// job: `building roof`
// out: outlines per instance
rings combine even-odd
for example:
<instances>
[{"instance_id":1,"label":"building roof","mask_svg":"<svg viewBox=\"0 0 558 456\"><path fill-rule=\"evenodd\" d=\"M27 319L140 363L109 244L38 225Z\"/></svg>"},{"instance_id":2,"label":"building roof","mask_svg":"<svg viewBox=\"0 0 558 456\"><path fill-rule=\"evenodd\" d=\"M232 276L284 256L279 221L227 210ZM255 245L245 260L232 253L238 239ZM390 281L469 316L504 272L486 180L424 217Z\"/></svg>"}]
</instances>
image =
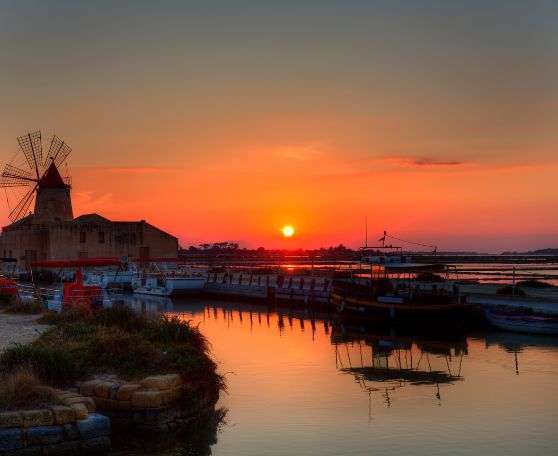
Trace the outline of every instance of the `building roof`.
<instances>
[{"instance_id":1,"label":"building roof","mask_svg":"<svg viewBox=\"0 0 558 456\"><path fill-rule=\"evenodd\" d=\"M98 214L94 213L89 213L91 214L84 214L75 218L72 222L81 223L111 223L111 220L108 219Z\"/></svg>"},{"instance_id":2,"label":"building roof","mask_svg":"<svg viewBox=\"0 0 558 456\"><path fill-rule=\"evenodd\" d=\"M54 162L52 162L43 176L39 182L39 188L65 188L67 187L62 178Z\"/></svg>"}]
</instances>

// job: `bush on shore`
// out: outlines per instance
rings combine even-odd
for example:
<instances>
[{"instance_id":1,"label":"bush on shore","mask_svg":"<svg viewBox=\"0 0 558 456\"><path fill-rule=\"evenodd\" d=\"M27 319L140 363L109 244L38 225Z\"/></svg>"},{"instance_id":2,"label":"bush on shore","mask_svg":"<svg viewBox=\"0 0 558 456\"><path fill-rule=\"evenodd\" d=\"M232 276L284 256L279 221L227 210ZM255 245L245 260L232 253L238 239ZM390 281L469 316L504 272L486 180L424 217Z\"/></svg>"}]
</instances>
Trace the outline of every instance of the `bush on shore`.
<instances>
[{"instance_id":1,"label":"bush on shore","mask_svg":"<svg viewBox=\"0 0 558 456\"><path fill-rule=\"evenodd\" d=\"M53 386L66 386L98 374L115 374L126 380L136 380L148 375L167 373L179 373L192 386L213 394L224 388L223 378L216 373L216 366L209 354L209 344L201 332L187 321L175 316L140 314L126 307L108 308L91 312L69 311L58 314L46 314L41 321L55 326L30 345L10 348L0 358L0 370L12 371L22 366L33 368L41 380Z\"/></svg>"},{"instance_id":2,"label":"bush on shore","mask_svg":"<svg viewBox=\"0 0 558 456\"><path fill-rule=\"evenodd\" d=\"M55 404L56 400L52 395L52 390L42 387L39 379L32 369L21 367L0 377L0 411L5 411L16 410L26 408L40 408Z\"/></svg>"}]
</instances>

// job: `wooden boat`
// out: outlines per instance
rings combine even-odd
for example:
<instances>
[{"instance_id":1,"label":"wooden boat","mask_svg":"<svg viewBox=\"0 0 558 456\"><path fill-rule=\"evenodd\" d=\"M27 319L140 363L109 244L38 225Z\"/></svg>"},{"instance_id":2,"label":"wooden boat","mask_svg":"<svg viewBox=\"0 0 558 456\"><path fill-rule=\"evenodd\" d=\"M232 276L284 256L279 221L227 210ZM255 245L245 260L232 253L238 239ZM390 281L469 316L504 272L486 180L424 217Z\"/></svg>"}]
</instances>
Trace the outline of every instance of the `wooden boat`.
<instances>
[{"instance_id":1,"label":"wooden boat","mask_svg":"<svg viewBox=\"0 0 558 456\"><path fill-rule=\"evenodd\" d=\"M392 283L388 278L379 280L372 280L367 284L361 284L338 281L334 282L331 299L340 315L352 318L358 318L373 321L382 321L394 323L411 323L436 324L440 322L462 322L469 308L462 296L436 288L429 292L425 291L410 290L404 291L394 289Z\"/></svg>"},{"instance_id":2,"label":"wooden boat","mask_svg":"<svg viewBox=\"0 0 558 456\"><path fill-rule=\"evenodd\" d=\"M547 335L552 334L558 334L558 317L526 312L515 309L509 309L485 308L485 315L488 322L496 328L507 331L522 333Z\"/></svg>"}]
</instances>

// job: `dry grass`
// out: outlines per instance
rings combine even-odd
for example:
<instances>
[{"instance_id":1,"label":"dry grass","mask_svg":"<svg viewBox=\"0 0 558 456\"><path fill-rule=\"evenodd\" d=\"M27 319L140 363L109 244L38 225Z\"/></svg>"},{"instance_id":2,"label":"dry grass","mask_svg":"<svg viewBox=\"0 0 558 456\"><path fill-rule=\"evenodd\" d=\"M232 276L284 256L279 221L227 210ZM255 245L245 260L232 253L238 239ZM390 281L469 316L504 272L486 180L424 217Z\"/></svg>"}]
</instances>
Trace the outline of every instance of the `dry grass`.
<instances>
[{"instance_id":1,"label":"dry grass","mask_svg":"<svg viewBox=\"0 0 558 456\"><path fill-rule=\"evenodd\" d=\"M55 403L55 401L49 389L42 386L40 380L30 368L23 367L3 376L0 380L0 410L13 410L29 408L39 408L46 407Z\"/></svg>"}]
</instances>

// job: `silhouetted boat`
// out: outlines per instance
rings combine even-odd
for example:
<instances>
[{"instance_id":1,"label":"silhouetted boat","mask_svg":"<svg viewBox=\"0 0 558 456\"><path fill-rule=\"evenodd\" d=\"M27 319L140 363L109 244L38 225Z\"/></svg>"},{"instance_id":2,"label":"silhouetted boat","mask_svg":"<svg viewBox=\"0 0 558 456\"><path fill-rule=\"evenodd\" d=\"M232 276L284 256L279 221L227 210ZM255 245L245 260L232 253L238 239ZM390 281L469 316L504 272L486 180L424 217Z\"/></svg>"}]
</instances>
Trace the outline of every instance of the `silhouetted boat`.
<instances>
[{"instance_id":1,"label":"silhouetted boat","mask_svg":"<svg viewBox=\"0 0 558 456\"><path fill-rule=\"evenodd\" d=\"M376 321L387 321L395 323L414 323L421 322L429 324L434 324L444 321L461 322L467 313L468 308L463 297L456 292L438 288L434 286L429 290L413 288L412 283L405 289L397 289L391 279L371 279L367 282L334 281L331 299L340 315L356 317Z\"/></svg>"},{"instance_id":2,"label":"silhouetted boat","mask_svg":"<svg viewBox=\"0 0 558 456\"><path fill-rule=\"evenodd\" d=\"M558 317L526 312L515 309L505 309L485 308L485 315L488 322L493 326L502 330L522 333L537 334L558 334Z\"/></svg>"}]
</instances>

